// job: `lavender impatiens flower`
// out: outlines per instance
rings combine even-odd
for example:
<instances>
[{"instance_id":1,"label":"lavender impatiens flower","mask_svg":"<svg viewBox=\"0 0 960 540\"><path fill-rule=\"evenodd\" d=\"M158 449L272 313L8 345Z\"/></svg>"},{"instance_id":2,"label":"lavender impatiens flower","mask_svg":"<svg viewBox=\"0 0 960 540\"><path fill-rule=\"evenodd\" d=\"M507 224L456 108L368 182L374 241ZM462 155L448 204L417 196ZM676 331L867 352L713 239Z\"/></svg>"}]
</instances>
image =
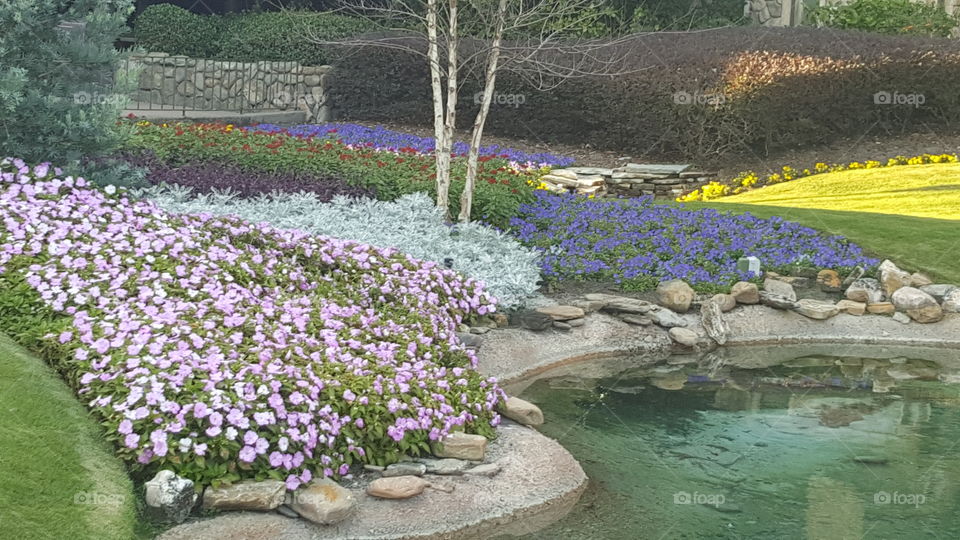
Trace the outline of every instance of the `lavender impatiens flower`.
<instances>
[{"instance_id":1,"label":"lavender impatiens flower","mask_svg":"<svg viewBox=\"0 0 960 540\"><path fill-rule=\"evenodd\" d=\"M149 202L96 189L81 178L60 178L60 171L47 165L32 168L19 160L3 159L0 164L0 275L26 284L25 300L57 316L42 346L66 355L55 362L106 429L120 456L138 469L168 468L205 483L230 470L246 477L279 472L291 490L311 479L313 474L347 475L350 464L381 458L385 448L414 453L436 437L460 429L489 434L498 420L495 408L505 395L498 385L476 372L476 356L457 340L455 330L467 315L492 313L495 301L478 281L464 278L436 263L419 261L396 251L252 223L233 217L168 213ZM468 385L452 384L462 376Z\"/></svg>"}]
</instances>

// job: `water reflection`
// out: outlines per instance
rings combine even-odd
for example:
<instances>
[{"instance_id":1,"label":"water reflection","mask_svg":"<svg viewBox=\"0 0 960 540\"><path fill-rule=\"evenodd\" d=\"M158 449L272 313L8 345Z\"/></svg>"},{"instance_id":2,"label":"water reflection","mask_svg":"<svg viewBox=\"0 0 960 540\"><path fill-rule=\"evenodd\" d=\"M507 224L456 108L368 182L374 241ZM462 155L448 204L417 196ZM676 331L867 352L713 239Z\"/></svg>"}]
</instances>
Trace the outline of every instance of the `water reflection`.
<instances>
[{"instance_id":1,"label":"water reflection","mask_svg":"<svg viewBox=\"0 0 960 540\"><path fill-rule=\"evenodd\" d=\"M924 538L960 537L960 413L960 360L953 352L859 348L845 357L806 348L719 352L701 357L674 357L663 363L623 362L570 366L523 382L523 397L541 405L548 418L543 430L560 441L581 460L593 483L579 510L544 533L542 537L599 538Z\"/></svg>"}]
</instances>

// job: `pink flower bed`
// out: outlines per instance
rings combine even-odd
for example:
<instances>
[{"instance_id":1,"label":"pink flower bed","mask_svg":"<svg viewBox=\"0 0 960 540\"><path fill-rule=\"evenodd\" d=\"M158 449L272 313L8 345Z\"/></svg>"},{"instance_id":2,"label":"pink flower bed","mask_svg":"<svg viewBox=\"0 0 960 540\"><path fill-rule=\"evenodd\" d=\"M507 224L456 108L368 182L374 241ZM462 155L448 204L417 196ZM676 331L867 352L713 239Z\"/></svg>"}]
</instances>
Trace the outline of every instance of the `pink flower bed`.
<instances>
[{"instance_id":1,"label":"pink flower bed","mask_svg":"<svg viewBox=\"0 0 960 540\"><path fill-rule=\"evenodd\" d=\"M32 168L18 160L0 160L0 277L8 295L18 287L49 327L40 336L40 346L105 426L120 455L138 469L170 468L202 483L253 477L282 479L291 490L315 476L344 476L353 462L385 463L426 450L430 442L458 429L490 435L499 418L494 409L504 395L495 382L475 372L476 358L457 341L454 331L465 315L493 312L495 301L477 282L394 251L227 218L166 213L153 204L96 189L80 178L59 178L61 172L44 164ZM16 321L7 321L4 327L18 338Z\"/></svg>"}]
</instances>

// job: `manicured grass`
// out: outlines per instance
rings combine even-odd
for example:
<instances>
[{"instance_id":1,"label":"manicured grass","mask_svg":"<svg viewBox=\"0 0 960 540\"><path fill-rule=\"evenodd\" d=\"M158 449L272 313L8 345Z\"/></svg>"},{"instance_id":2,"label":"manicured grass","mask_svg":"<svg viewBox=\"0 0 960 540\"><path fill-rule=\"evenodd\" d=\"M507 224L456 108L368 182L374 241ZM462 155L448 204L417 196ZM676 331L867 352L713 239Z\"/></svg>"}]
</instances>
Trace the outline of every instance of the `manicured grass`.
<instances>
[{"instance_id":1,"label":"manicured grass","mask_svg":"<svg viewBox=\"0 0 960 540\"><path fill-rule=\"evenodd\" d=\"M6 335L0 335L0 532L0 537L31 539L130 539L136 537L136 506L132 484L119 461L101 436L99 428L70 390L46 364L15 344Z\"/></svg>"},{"instance_id":2,"label":"manicured grass","mask_svg":"<svg viewBox=\"0 0 960 540\"><path fill-rule=\"evenodd\" d=\"M910 165L880 168L851 170L822 174L768 186L738 195L719 199L720 203L752 204L770 206L890 214L947 220L960 220L960 163Z\"/></svg>"},{"instance_id":3,"label":"manicured grass","mask_svg":"<svg viewBox=\"0 0 960 540\"><path fill-rule=\"evenodd\" d=\"M832 234L845 236L877 256L891 259L904 268L924 271L936 279L952 283L960 283L960 223L956 214L949 220L864 212L781 207L755 204L736 204L737 197L722 199L731 202L685 203L685 206L696 208L709 207L737 213L749 213L762 217L778 216Z\"/></svg>"}]
</instances>

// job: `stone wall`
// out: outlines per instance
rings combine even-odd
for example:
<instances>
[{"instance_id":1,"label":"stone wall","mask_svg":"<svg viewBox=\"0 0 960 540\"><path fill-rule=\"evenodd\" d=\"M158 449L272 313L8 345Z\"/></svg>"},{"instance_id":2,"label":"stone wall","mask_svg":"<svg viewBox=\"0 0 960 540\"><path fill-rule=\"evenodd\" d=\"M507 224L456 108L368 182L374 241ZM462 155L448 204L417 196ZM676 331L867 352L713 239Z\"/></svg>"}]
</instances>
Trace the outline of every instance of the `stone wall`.
<instances>
[{"instance_id":1,"label":"stone wall","mask_svg":"<svg viewBox=\"0 0 960 540\"><path fill-rule=\"evenodd\" d=\"M651 195L659 199L674 199L680 195L703 186L715 177L717 173L692 170L690 165L650 164L640 164L631 163L615 168L585 167L572 167L552 170L549 174L541 178L548 189L559 192L568 191L586 195L621 197L635 197Z\"/></svg>"},{"instance_id":2,"label":"stone wall","mask_svg":"<svg viewBox=\"0 0 960 540\"><path fill-rule=\"evenodd\" d=\"M304 66L294 62L234 62L191 58L184 56L171 56L164 53L150 53L144 56L131 57L125 69L130 75L140 70L138 85L131 98L137 108L182 108L200 110L244 111L249 110L306 110L311 120L326 121L327 111L324 81L332 66Z\"/></svg>"}]
</instances>

